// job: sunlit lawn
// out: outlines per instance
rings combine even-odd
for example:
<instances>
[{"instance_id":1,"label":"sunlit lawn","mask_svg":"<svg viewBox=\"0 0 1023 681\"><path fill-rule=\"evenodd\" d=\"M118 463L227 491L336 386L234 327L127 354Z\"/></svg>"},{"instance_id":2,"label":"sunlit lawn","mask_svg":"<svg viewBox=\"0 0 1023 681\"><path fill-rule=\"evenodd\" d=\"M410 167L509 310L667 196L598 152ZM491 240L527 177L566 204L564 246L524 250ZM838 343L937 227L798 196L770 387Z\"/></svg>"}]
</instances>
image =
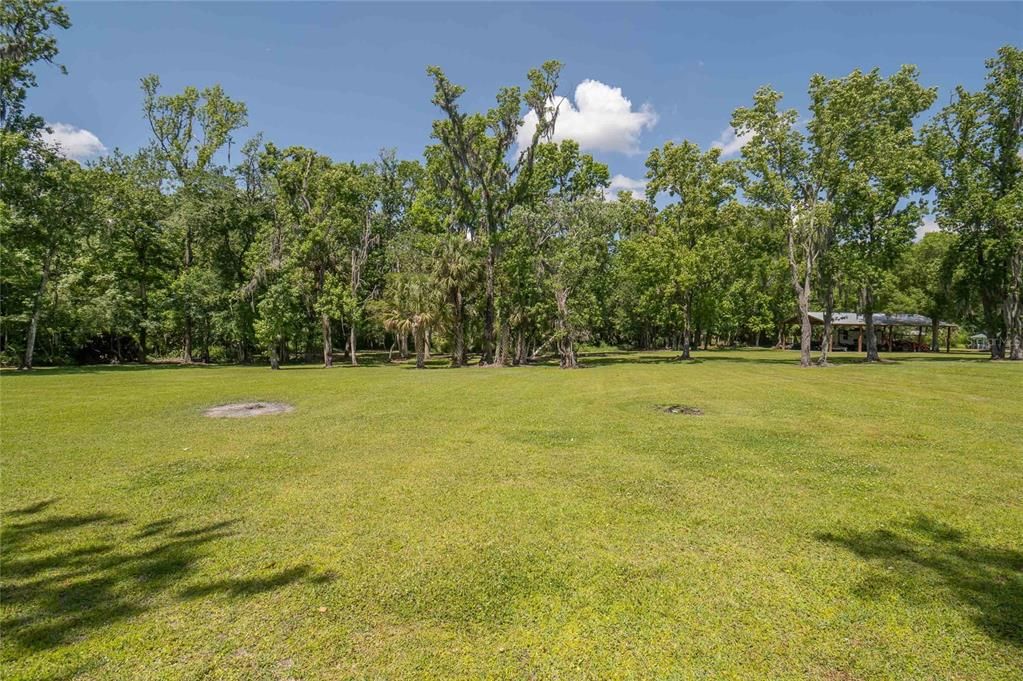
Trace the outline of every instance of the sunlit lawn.
<instances>
[{"instance_id":1,"label":"sunlit lawn","mask_svg":"<svg viewBox=\"0 0 1023 681\"><path fill-rule=\"evenodd\" d=\"M829 369L800 370L792 352L701 352L693 363L670 363L668 353L590 355L581 371L547 367L418 371L381 362L359 368L131 367L2 374L2 675L6 680L69 678L628 678L1019 679L1023 674L1023 365L982 361L975 354L892 356L897 362L868 367L851 354ZM206 406L249 399L282 400L297 407L293 413L249 419L207 419ZM703 416L665 414L654 407L671 403L699 407Z\"/></svg>"}]
</instances>

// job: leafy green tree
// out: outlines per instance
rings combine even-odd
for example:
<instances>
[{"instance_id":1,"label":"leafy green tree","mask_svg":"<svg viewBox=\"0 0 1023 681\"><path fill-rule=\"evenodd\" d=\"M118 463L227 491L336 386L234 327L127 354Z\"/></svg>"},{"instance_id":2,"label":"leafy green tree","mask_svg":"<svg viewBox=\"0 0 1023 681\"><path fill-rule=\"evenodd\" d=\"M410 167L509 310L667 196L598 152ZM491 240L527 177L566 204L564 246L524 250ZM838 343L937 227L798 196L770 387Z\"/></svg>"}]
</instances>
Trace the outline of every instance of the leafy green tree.
<instances>
[{"instance_id":1,"label":"leafy green tree","mask_svg":"<svg viewBox=\"0 0 1023 681\"><path fill-rule=\"evenodd\" d=\"M295 289L287 277L280 277L268 286L258 305L258 313L254 327L256 340L268 350L271 369L275 370L279 369L282 358L286 353L288 339L295 336L302 324L299 301L295 299Z\"/></svg>"},{"instance_id":2,"label":"leafy green tree","mask_svg":"<svg viewBox=\"0 0 1023 681\"><path fill-rule=\"evenodd\" d=\"M733 203L740 177L740 167L732 161L720 162L720 149L702 152L696 144L686 141L677 145L671 142L651 152L647 160L647 196L652 201L659 192L666 192L673 201L661 211L653 239L659 252L655 262L662 279L661 289L669 304L678 309L681 328L682 359L689 359L693 342L693 320L699 297L718 281L717 268L723 254L721 236L728 222L727 212Z\"/></svg>"},{"instance_id":3,"label":"leafy green tree","mask_svg":"<svg viewBox=\"0 0 1023 681\"><path fill-rule=\"evenodd\" d=\"M168 275L173 269L173 248L169 238L167 221L170 211L170 199L161 189L163 174L153 155L145 150L131 157L118 152L100 161L97 170L97 210L99 214L99 230L98 267L112 275L111 286L119 290L139 348L139 359L144 361L149 351L149 331L156 322L152 313L151 291L167 285Z\"/></svg>"},{"instance_id":4,"label":"leafy green tree","mask_svg":"<svg viewBox=\"0 0 1023 681\"><path fill-rule=\"evenodd\" d=\"M66 29L70 27L70 20L64 7L54 0L6 0L0 6L0 134L19 133L34 137L45 124L40 117L26 112L24 106L28 91L38 83L33 68L39 62L54 64L58 53L57 40L51 31L55 28ZM4 145L0 150L4 154L0 159L0 172L5 172L13 157L6 155L13 150ZM61 72L66 73L66 67L59 65ZM6 175L0 175L1 181Z\"/></svg>"},{"instance_id":5,"label":"leafy green tree","mask_svg":"<svg viewBox=\"0 0 1023 681\"><path fill-rule=\"evenodd\" d=\"M914 121L933 104L937 90L919 85L917 68L905 66L888 78L883 78L878 69L865 73L858 70L843 78L828 80L815 76L811 85L813 118L808 127L820 148L834 150L827 155L825 168L827 187L835 206L836 228L849 256L845 266L857 273L861 283L867 362L880 359L872 315L876 312L875 289L878 281L894 264L910 243L924 213L926 201L920 196L934 184L936 168L927 155L914 127Z\"/></svg>"},{"instance_id":6,"label":"leafy green tree","mask_svg":"<svg viewBox=\"0 0 1023 681\"><path fill-rule=\"evenodd\" d=\"M476 279L478 259L473 251L473 243L457 232L449 232L440 237L434 252L435 262L434 276L436 284L446 297L450 316L449 323L451 331L451 363L453 367L465 366L468 360L465 339L465 314L466 310L464 292L470 283Z\"/></svg>"},{"instance_id":7,"label":"leafy green tree","mask_svg":"<svg viewBox=\"0 0 1023 681\"><path fill-rule=\"evenodd\" d=\"M484 327L481 362L488 365L496 359L496 282L499 245L498 236L511 210L528 198L538 144L553 132L558 108L551 106L562 64L549 60L539 69L532 69L528 75L530 86L524 96L519 87L506 87L499 90L495 107L483 114L467 114L461 111L458 101L465 89L451 83L440 68L431 65L427 70L434 83L434 102L447 118L433 122L433 136L439 143L452 180L451 184L466 214L473 217L476 229L487 245L484 267ZM523 106L536 112L537 122L529 143L515 153L511 151L523 122Z\"/></svg>"},{"instance_id":8,"label":"leafy green tree","mask_svg":"<svg viewBox=\"0 0 1023 681\"><path fill-rule=\"evenodd\" d=\"M929 147L940 163L941 175L936 187L938 224L959 236L958 251L982 304L985 329L992 340L991 351L993 359L1004 356L1007 348L1009 358L1023 360L1023 184L1023 49L1005 45L986 63L988 71L984 89L972 93L958 86L952 102L940 111L926 131Z\"/></svg>"},{"instance_id":9,"label":"leafy green tree","mask_svg":"<svg viewBox=\"0 0 1023 681\"><path fill-rule=\"evenodd\" d=\"M955 313L957 273L956 261L957 239L955 234L944 232L933 232L924 235L922 239L910 247L895 267L895 287L890 296L891 305L896 311L911 312L918 311L932 319L930 345L931 352L940 351L939 324L941 319Z\"/></svg>"},{"instance_id":10,"label":"leafy green tree","mask_svg":"<svg viewBox=\"0 0 1023 681\"><path fill-rule=\"evenodd\" d=\"M71 177L71 170L42 142L43 118L25 110L26 95L37 83L35 68L39 63L54 64L58 53L55 29L68 29L70 21L64 7L52 0L11 0L0 4L0 330L4 356L13 360L16 356L23 367L30 369L42 304L41 296L51 276L51 272L67 241L44 222L53 215L53 208L59 200L61 177ZM75 189L69 187L67 202L75 205L81 197ZM30 341L21 347L15 337L23 330Z\"/></svg>"},{"instance_id":11,"label":"leafy green tree","mask_svg":"<svg viewBox=\"0 0 1023 681\"><path fill-rule=\"evenodd\" d=\"M186 362L192 361L193 347L193 308L185 303L203 298L198 292L194 295L186 290L189 284L205 279L189 272L194 263L194 246L196 224L189 217L188 204L199 200L198 185L210 168L215 155L230 141L232 132L247 125L247 110L245 104L230 99L219 85L200 90L190 85L177 95L159 95L160 81L157 75L148 75L141 82L144 98L143 107L159 156L171 171L170 177L178 186L177 200L183 212L178 221L182 231L181 271L175 286L182 294L183 356Z\"/></svg>"},{"instance_id":12,"label":"leafy green tree","mask_svg":"<svg viewBox=\"0 0 1023 681\"><path fill-rule=\"evenodd\" d=\"M793 109L781 111L777 108L782 95L766 85L756 92L752 107L741 107L733 113L732 125L738 135L749 139L742 151L743 166L748 175L744 190L752 202L764 208L785 236L785 252L799 311L801 332L800 341L801 367L811 366L812 328L809 315L818 262L828 243L831 224L831 212L826 191L826 170L834 148L824 144L817 134L819 126L811 127L809 137L800 130L798 112ZM811 93L822 78L816 76L811 87Z\"/></svg>"},{"instance_id":13,"label":"leafy green tree","mask_svg":"<svg viewBox=\"0 0 1023 681\"><path fill-rule=\"evenodd\" d=\"M537 147L536 161L528 201L522 204L524 219L510 220L501 236L502 257L499 282L500 301L499 308L504 324L498 359L499 363L507 363L509 353L513 353L512 364L521 364L528 360L527 348L530 342L550 343L561 337L574 352L575 342L566 331L568 321L563 309L559 314L556 297L549 290L562 267L551 263L568 258L566 267L570 269L577 258L563 247L564 234L576 233L581 238L588 238L588 231L570 225L573 213L566 206L577 202L593 203L607 186L609 174L606 165L596 162L589 154L580 154L577 142L566 140L559 144L543 143ZM586 291L573 285L579 300L597 289L589 281ZM550 332L551 323L561 323L564 329L552 336ZM604 211L587 210L595 217L605 220ZM577 311L585 307L588 313L593 311L590 306L575 305ZM591 320L587 320L585 334L590 333ZM559 225L561 217L569 222Z\"/></svg>"},{"instance_id":14,"label":"leafy green tree","mask_svg":"<svg viewBox=\"0 0 1023 681\"><path fill-rule=\"evenodd\" d=\"M611 253L611 243L615 225L611 209L597 197L591 196L572 200L556 197L538 205L518 207L510 217L512 232L523 236L522 240L534 255L539 287L549 304L553 329L550 339L556 346L562 368L578 367L576 352L578 343L587 338L595 317L594 312L598 304L596 283L605 277L609 268Z\"/></svg>"},{"instance_id":15,"label":"leafy green tree","mask_svg":"<svg viewBox=\"0 0 1023 681\"><path fill-rule=\"evenodd\" d=\"M71 253L83 230L87 229L94 219L93 188L90 174L73 161L54 158L47 153L39 160L39 166L26 171L32 180L19 183L20 195L10 220L4 219L3 239L5 252L10 252L16 262L28 269L28 276L35 275L36 283L24 308L27 312L27 326L20 368L27 370L33 367L33 356L47 289L54 277L60 274L60 266Z\"/></svg>"}]
</instances>

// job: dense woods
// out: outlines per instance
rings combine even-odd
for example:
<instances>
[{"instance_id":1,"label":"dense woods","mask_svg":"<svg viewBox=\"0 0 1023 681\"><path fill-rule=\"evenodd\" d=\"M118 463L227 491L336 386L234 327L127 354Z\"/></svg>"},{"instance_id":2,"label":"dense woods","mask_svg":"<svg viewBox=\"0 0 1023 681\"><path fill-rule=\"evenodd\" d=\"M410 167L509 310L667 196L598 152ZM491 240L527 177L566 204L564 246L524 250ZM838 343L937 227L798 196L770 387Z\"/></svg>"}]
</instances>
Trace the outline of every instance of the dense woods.
<instances>
[{"instance_id":1,"label":"dense woods","mask_svg":"<svg viewBox=\"0 0 1023 681\"><path fill-rule=\"evenodd\" d=\"M573 368L580 344L676 349L682 358L709 344L782 345L792 341L791 321L797 319L804 366L818 342L826 364L828 342L813 339L808 312L824 310L826 340L833 310L866 313L866 358L879 358L871 312L913 312L955 321L992 339L991 357L1023 359L1023 50L1006 45L988 60L982 89L937 93L911 65L891 74L858 70L840 78L811 77L808 111L787 109L782 94L765 86L734 112L732 126L749 140L736 160L688 141L670 141L648 154L646 197L609 196L610 172L572 141L550 142L559 112L553 105L561 65L550 60L526 75L525 87L501 87L491 110L470 113L461 107L462 90L437 67L428 67L438 118L420 159L400 159L385 149L373 164L335 160L305 147L281 147L257 135L239 145L237 136L247 123L247 107L214 84L167 93L155 74L140 79L139 104L152 133L149 145L134 151L119 150L83 167L44 142L44 121L24 107L38 68L58 68L57 33L71 25L64 8L50 0L15 0L3 3L0 84L0 347L3 364L133 361L166 358L205 362L265 362L274 368L293 361L358 362L360 349L373 348L420 365L442 352L453 364L523 364L548 355ZM528 111L536 114L535 131L525 144L518 134ZM913 240L927 214L933 214L941 230Z\"/></svg>"}]
</instances>

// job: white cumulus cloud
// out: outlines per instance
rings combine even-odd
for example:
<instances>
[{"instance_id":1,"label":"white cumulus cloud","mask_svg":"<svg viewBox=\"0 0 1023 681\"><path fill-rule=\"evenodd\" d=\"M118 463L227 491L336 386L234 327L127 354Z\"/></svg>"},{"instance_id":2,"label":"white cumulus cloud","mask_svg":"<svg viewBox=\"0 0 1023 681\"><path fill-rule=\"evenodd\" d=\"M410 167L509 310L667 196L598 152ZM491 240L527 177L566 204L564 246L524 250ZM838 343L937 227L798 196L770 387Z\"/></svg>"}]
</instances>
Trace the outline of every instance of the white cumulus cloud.
<instances>
[{"instance_id":1,"label":"white cumulus cloud","mask_svg":"<svg viewBox=\"0 0 1023 681\"><path fill-rule=\"evenodd\" d=\"M748 132L737 136L735 129L730 126L724 130L716 141L712 143L711 148L719 148L722 150L721 157L727 157L736 154L752 139L754 133Z\"/></svg>"},{"instance_id":2,"label":"white cumulus cloud","mask_svg":"<svg viewBox=\"0 0 1023 681\"><path fill-rule=\"evenodd\" d=\"M558 114L552 139L557 142L566 139L576 140L583 151L600 151L633 154L639 152L638 139L643 130L652 128L659 117L647 103L634 110L632 102L623 95L621 88L610 86L595 80L588 79L580 83L576 88L573 101L566 97L555 97L550 104L558 107ZM519 129L518 142L521 147L528 144L536 128L537 116L533 110L525 116L523 126Z\"/></svg>"},{"instance_id":3,"label":"white cumulus cloud","mask_svg":"<svg viewBox=\"0 0 1023 681\"><path fill-rule=\"evenodd\" d=\"M638 199L645 199L646 180L630 178L621 174L616 174L611 178L609 186L605 191L605 196L612 200L616 200L620 192L625 191L631 193L632 196Z\"/></svg>"},{"instance_id":4,"label":"white cumulus cloud","mask_svg":"<svg viewBox=\"0 0 1023 681\"><path fill-rule=\"evenodd\" d=\"M45 141L58 147L61 154L67 158L74 159L79 161L89 159L105 153L107 149L95 134L90 131L73 125L58 122L46 124L50 131L44 131L43 136Z\"/></svg>"}]
</instances>

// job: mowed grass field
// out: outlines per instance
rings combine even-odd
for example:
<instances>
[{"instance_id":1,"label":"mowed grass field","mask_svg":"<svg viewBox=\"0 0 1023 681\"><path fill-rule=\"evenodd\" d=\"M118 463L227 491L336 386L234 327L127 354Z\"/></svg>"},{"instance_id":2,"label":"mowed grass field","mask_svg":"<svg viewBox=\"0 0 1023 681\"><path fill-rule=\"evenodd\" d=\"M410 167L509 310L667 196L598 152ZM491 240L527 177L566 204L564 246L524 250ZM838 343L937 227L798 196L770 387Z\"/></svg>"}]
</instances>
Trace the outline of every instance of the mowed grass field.
<instances>
[{"instance_id":1,"label":"mowed grass field","mask_svg":"<svg viewBox=\"0 0 1023 681\"><path fill-rule=\"evenodd\" d=\"M893 356L897 361L871 367L845 355L829 369L800 370L793 351L708 352L685 364L658 353L589 355L578 372L539 367L416 371L407 366L316 367L116 367L2 373L2 543L0 617L4 679L333 679L460 678L617 679L1018 679L1023 677L1023 365L982 361L976 354ZM291 402L292 413L247 419L208 419L201 412L212 405L253 399ZM654 405L698 406L703 416L666 414Z\"/></svg>"}]
</instances>

